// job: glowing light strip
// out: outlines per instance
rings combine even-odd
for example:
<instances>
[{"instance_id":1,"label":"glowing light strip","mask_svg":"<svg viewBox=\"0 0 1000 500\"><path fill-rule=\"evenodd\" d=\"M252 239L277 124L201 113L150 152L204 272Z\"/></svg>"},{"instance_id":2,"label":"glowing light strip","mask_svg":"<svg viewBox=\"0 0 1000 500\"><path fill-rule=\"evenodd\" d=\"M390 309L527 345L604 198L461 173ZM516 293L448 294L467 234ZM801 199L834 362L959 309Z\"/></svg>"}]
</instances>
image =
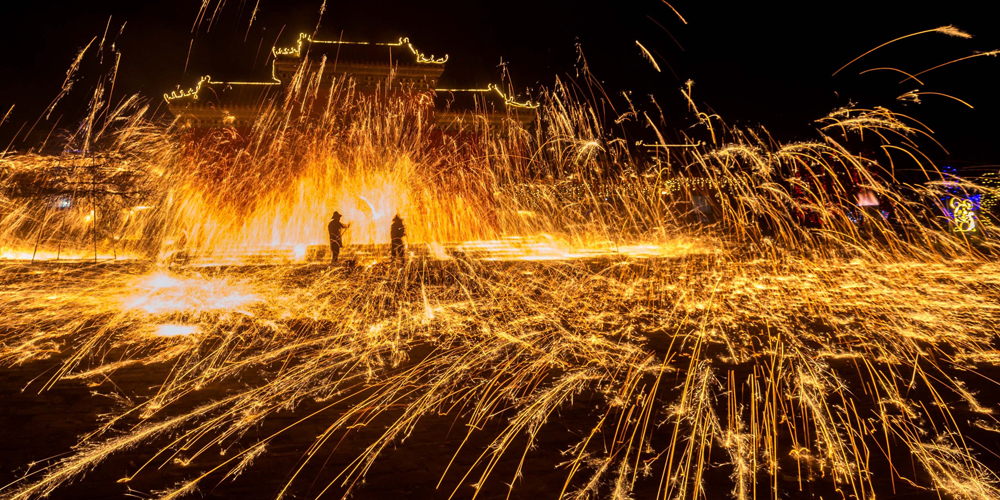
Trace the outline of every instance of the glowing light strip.
<instances>
[{"instance_id":1,"label":"glowing light strip","mask_svg":"<svg viewBox=\"0 0 1000 500\"><path fill-rule=\"evenodd\" d=\"M178 99L190 97L194 100L198 100L200 90L204 84L215 85L239 85L262 86L271 86L281 84L281 81L273 77L273 81L267 82L230 82L212 81L210 76L206 75L200 79L196 86L187 90L183 90L173 91L169 94L165 93L164 98L168 103Z\"/></svg>"},{"instance_id":2,"label":"glowing light strip","mask_svg":"<svg viewBox=\"0 0 1000 500\"><path fill-rule=\"evenodd\" d=\"M272 47L272 54L276 56L281 55L293 55L298 58L301 54L301 50L302 46L304 40L311 40L308 34L304 33L300 33L296 46L292 47L284 48Z\"/></svg>"},{"instance_id":3,"label":"glowing light strip","mask_svg":"<svg viewBox=\"0 0 1000 500\"><path fill-rule=\"evenodd\" d=\"M428 57L420 52L410 43L408 38L404 37L400 37L398 45L402 45L405 44L409 50L413 53L416 58L417 63L430 64L442 64L446 63L449 57L447 53L443 58L436 58L433 54Z\"/></svg>"},{"instance_id":4,"label":"glowing light strip","mask_svg":"<svg viewBox=\"0 0 1000 500\"><path fill-rule=\"evenodd\" d=\"M420 52L412 45L407 37L401 37L396 43L379 42L381 43L356 42L333 40L313 40L307 33L300 33L299 38L295 46L283 48L272 47L272 54L276 56L283 55L288 55L296 57L301 57L302 53L302 47L304 42L330 44L357 45L369 45L399 47L404 46L409 49L414 56L417 63L422 64L442 64L446 63L449 57L447 54L441 58L437 58L433 55L427 56Z\"/></svg>"},{"instance_id":5,"label":"glowing light strip","mask_svg":"<svg viewBox=\"0 0 1000 500\"><path fill-rule=\"evenodd\" d=\"M417 50L409 41L408 37L401 37L397 43L380 43L333 41L314 40L306 33L300 33L296 46L284 48L272 47L272 54L276 56L281 55L301 57L303 42L334 44L373 45L397 47L404 46L410 50L418 64L436 64L440 65L446 63L449 57L447 53L443 58L437 58L433 55L427 56ZM189 98L197 100L203 84L218 85L277 85L282 83L275 75L275 66L272 61L272 82L222 82L212 81L208 75L199 80L196 86L187 90L178 90L163 94L164 98L168 103L178 99ZM516 107L534 108L536 105L518 103L507 97L492 85L492 89L497 91L505 100L507 104Z\"/></svg>"},{"instance_id":6,"label":"glowing light strip","mask_svg":"<svg viewBox=\"0 0 1000 500\"><path fill-rule=\"evenodd\" d=\"M489 84L486 89L435 89L435 92L496 92L504 101L505 105L516 108L531 109L535 109L539 107L538 103L531 102L530 100L522 103L514 100L513 96L507 96L494 84Z\"/></svg>"},{"instance_id":7,"label":"glowing light strip","mask_svg":"<svg viewBox=\"0 0 1000 500\"><path fill-rule=\"evenodd\" d=\"M164 98L168 103L174 100L192 96L196 101L202 85L210 80L209 75L199 80L196 86L186 91L184 90L172 91L170 94L164 93Z\"/></svg>"}]
</instances>

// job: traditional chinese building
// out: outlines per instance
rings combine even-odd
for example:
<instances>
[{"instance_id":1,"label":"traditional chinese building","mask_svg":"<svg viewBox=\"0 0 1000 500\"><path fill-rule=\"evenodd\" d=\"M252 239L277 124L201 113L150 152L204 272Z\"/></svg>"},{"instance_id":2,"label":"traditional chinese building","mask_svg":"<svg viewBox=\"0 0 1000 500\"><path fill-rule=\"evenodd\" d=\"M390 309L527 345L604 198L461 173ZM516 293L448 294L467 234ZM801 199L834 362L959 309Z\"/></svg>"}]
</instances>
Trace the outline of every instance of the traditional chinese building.
<instances>
[{"instance_id":1,"label":"traditional chinese building","mask_svg":"<svg viewBox=\"0 0 1000 500\"><path fill-rule=\"evenodd\" d=\"M494 85L481 89L439 89L437 85L449 56L438 57L421 53L404 37L393 43L375 43L316 40L302 33L294 46L284 48L272 47L272 79L265 81L217 81L206 75L192 89L175 91L164 95L170 112L193 128L206 129L225 126L246 127L253 123L265 103L284 96L292 86L313 85L322 95L338 83L352 79L355 91L363 94L392 93L427 95L434 104L434 116L441 130L449 131L475 128L482 124L497 125L510 118L523 124L534 119L535 103L517 102Z\"/></svg>"},{"instance_id":2,"label":"traditional chinese building","mask_svg":"<svg viewBox=\"0 0 1000 500\"><path fill-rule=\"evenodd\" d=\"M512 119L522 125L534 119L537 104L530 102L519 102L507 95L495 85L491 84L485 89L435 89L435 119L440 129L447 132L452 131L474 129L481 125L498 126L506 119Z\"/></svg>"}]
</instances>

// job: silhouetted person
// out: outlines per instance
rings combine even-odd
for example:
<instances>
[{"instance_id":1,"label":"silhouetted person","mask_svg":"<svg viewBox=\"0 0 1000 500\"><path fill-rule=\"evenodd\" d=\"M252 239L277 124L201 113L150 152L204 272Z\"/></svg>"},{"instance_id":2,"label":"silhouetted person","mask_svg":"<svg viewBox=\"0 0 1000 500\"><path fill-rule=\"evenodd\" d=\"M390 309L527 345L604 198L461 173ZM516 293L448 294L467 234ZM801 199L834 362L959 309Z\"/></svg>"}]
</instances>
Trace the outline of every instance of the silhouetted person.
<instances>
[{"instance_id":1,"label":"silhouetted person","mask_svg":"<svg viewBox=\"0 0 1000 500\"><path fill-rule=\"evenodd\" d=\"M393 259L399 258L403 258L405 248L402 239L406 234L402 219L401 219L398 214L393 219L390 229L391 247L391 255Z\"/></svg>"},{"instance_id":2,"label":"silhouetted person","mask_svg":"<svg viewBox=\"0 0 1000 500\"><path fill-rule=\"evenodd\" d=\"M350 226L341 223L341 214L335 211L332 216L331 220L328 225L329 238L332 257L331 263L336 263L338 260L340 251L343 245L342 240L342 232Z\"/></svg>"}]
</instances>

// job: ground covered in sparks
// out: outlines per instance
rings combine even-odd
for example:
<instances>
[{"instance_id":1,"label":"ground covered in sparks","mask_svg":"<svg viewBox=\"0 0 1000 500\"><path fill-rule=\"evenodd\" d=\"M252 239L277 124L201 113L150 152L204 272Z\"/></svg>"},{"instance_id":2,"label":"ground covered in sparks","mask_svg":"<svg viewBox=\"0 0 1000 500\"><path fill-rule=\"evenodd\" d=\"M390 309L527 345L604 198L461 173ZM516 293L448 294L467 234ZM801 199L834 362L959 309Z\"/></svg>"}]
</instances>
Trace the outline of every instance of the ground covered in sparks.
<instances>
[{"instance_id":1,"label":"ground covered in sparks","mask_svg":"<svg viewBox=\"0 0 1000 500\"><path fill-rule=\"evenodd\" d=\"M880 262L783 256L743 257L720 251L676 256L591 255L561 260L429 259L332 269L320 264L164 267L148 263L0 264L0 424L0 498L87 497L337 498L351 491L360 497L469 498L629 498L908 497L998 498L1000 373L1000 266L990 262L925 260Z\"/></svg>"}]
</instances>

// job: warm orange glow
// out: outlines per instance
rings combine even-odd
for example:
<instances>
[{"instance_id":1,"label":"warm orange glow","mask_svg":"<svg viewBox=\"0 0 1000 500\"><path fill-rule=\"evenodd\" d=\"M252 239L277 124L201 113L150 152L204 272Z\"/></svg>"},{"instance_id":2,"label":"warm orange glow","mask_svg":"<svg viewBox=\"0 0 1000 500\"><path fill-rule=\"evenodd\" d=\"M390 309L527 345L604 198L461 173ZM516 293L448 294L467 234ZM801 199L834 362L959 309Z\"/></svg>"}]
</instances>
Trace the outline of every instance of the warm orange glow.
<instances>
[{"instance_id":1,"label":"warm orange glow","mask_svg":"<svg viewBox=\"0 0 1000 500\"><path fill-rule=\"evenodd\" d=\"M192 325L164 324L157 328L155 335L161 337L167 337L186 336L194 334L199 331L197 327Z\"/></svg>"},{"instance_id":2,"label":"warm orange glow","mask_svg":"<svg viewBox=\"0 0 1000 500\"><path fill-rule=\"evenodd\" d=\"M579 87L560 85L520 104L493 86L473 92L497 92L510 106L531 108L539 119L533 124L471 111L474 127L441 130L419 96L354 92L349 80L324 89L299 73L282 100L264 102L248 126L198 130L150 121L142 100L107 113L95 109L81 128L98 137L69 140L63 156L12 154L0 158L0 257L15 259L108 259L98 263L0 264L0 367L24 376L21 401L58 386L116 398L106 417L71 422L78 442L51 459L11 465L23 475L0 488L4 500L32 500L57 495L115 455L133 463L120 481L172 500L236 480L256 459L282 471L279 498L362 496L369 467L417 432L444 430L433 447L462 458L432 471L441 495L515 497L530 467L557 473L552 498L778 498L828 493L837 498L877 498L903 494L1000 499L990 443L997 431L989 375L1000 363L996 342L1000 317L1000 243L956 233L976 223L972 202L952 199L955 227L940 213L948 188L988 191L988 187L946 178L918 147L934 133L920 122L882 107L838 109L818 120L815 139L784 142L758 127L736 127L701 109L689 81L682 93L696 122L668 142L650 112L634 109L606 117L607 101L587 101ZM631 137L604 125L634 119L648 128L648 151L636 152ZM348 226L336 262L328 254L327 222L336 210ZM293 453L268 451L294 431L314 440ZM405 247L390 247L390 223L397 213L405 220ZM909 185L895 177L896 166L922 170L928 182ZM157 379L122 390L115 382L149 373ZM302 471L329 467L335 477L325 484ZM301 56L306 37L294 49L275 49L277 55ZM400 39L418 61L439 64ZM166 97L197 99L196 88ZM890 215L857 209L877 205ZM954 27L936 31L962 37Z\"/></svg>"},{"instance_id":3,"label":"warm orange glow","mask_svg":"<svg viewBox=\"0 0 1000 500\"><path fill-rule=\"evenodd\" d=\"M389 222L398 213L406 223L409 243L457 242L495 236L495 229L477 215L477 208L463 198L434 190L416 173L413 163L405 158L399 158L394 163L371 168L366 165L344 165L332 159L316 164L290 183L286 190L265 194L258 202L256 210L236 218L223 207L213 206L208 192L200 192L201 186L190 186L178 207L179 223L189 229L189 240L197 251L220 254L249 254L269 248L294 250L310 245L327 245L326 223L333 211L339 211L351 228L344 233L344 245L389 244Z\"/></svg>"},{"instance_id":4,"label":"warm orange glow","mask_svg":"<svg viewBox=\"0 0 1000 500\"><path fill-rule=\"evenodd\" d=\"M217 311L240 310L262 300L246 284L232 283L226 279L203 280L199 279L186 279L162 273L156 273L144 278L132 286L133 292L123 300L123 307L127 310L136 310L155 315L179 312L194 312L199 313Z\"/></svg>"}]
</instances>

